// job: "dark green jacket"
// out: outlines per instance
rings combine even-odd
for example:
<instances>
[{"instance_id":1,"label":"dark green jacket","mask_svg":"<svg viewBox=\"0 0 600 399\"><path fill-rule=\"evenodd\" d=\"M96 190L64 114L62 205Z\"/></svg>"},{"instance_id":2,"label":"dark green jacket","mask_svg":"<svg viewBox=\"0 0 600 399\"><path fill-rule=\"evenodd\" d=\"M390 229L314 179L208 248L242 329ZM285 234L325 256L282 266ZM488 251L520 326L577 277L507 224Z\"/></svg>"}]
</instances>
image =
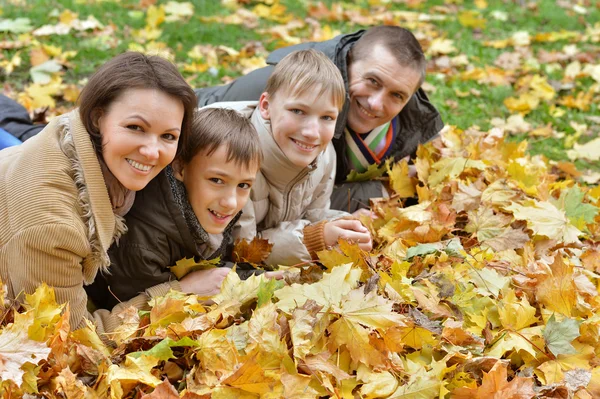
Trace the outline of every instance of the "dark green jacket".
<instances>
[{"instance_id":1,"label":"dark green jacket","mask_svg":"<svg viewBox=\"0 0 600 399\"><path fill-rule=\"evenodd\" d=\"M254 101L258 100L275 65L285 56L293 51L311 48L321 51L331 59L339 69L345 82L346 92L348 92L348 81L347 58L348 52L365 31L361 30L355 33L338 36L328 41L304 43L279 49L271 53L267 59L268 66L254 71L245 76L239 78L227 85L196 90L199 106L226 101ZM433 138L442 128L444 124L438 111L429 101L427 95L420 87L399 114L401 130L392 148L390 156L396 159L400 159L415 152L418 144L426 142ZM343 182L350 171L344 134L349 106L349 97L346 93L346 101L337 121L333 142L337 155L337 165L336 182Z\"/></svg>"},{"instance_id":2,"label":"dark green jacket","mask_svg":"<svg viewBox=\"0 0 600 399\"><path fill-rule=\"evenodd\" d=\"M168 268L183 258L202 259L199 247L207 242L209 237L199 223L187 199L185 188L182 183L174 178L170 165L156 177L142 190L137 192L134 205L124 218L129 231L121 237L118 244L113 244L108 252L111 260L110 273L99 276L88 291L95 305L102 308L111 308L118 299L124 301L153 286L170 281L174 289L181 289L176 277ZM230 222L223 234L223 239L219 248L207 258L213 259L219 256L224 261L230 251L232 242L232 229L240 214ZM108 286L113 295L109 293Z\"/></svg>"}]
</instances>

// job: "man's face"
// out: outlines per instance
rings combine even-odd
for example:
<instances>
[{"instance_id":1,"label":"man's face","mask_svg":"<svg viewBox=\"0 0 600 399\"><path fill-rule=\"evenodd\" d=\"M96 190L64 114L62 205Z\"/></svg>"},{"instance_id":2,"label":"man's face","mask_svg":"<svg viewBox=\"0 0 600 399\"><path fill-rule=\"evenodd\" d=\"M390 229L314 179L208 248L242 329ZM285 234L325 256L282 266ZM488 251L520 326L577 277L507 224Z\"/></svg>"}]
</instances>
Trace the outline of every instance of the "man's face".
<instances>
[{"instance_id":1,"label":"man's face","mask_svg":"<svg viewBox=\"0 0 600 399\"><path fill-rule=\"evenodd\" d=\"M221 145L210 156L203 152L195 155L187 165L174 164L175 177L184 183L187 192L188 200L199 222L205 231L210 234L218 234L222 232L247 202L251 187L255 180L256 175L259 169L258 164L248 167L242 166L234 161L227 161L227 146Z\"/></svg>"},{"instance_id":2,"label":"man's face","mask_svg":"<svg viewBox=\"0 0 600 399\"><path fill-rule=\"evenodd\" d=\"M356 133L366 133L377 127L390 121L401 111L415 91L420 80L420 73L410 67L401 66L395 58L387 49L380 45L376 45L371 51L370 55L361 59L353 60L349 67L349 87L350 105L347 122L348 127Z\"/></svg>"},{"instance_id":3,"label":"man's face","mask_svg":"<svg viewBox=\"0 0 600 399\"><path fill-rule=\"evenodd\" d=\"M259 104L261 114L264 119L270 120L274 139L282 151L295 166L305 167L312 163L321 152L325 150L332 139L334 133L336 121L339 111L330 94L319 95L320 85L307 91L302 95L290 93L290 89L280 89L272 96L265 92L261 96Z\"/></svg>"}]
</instances>

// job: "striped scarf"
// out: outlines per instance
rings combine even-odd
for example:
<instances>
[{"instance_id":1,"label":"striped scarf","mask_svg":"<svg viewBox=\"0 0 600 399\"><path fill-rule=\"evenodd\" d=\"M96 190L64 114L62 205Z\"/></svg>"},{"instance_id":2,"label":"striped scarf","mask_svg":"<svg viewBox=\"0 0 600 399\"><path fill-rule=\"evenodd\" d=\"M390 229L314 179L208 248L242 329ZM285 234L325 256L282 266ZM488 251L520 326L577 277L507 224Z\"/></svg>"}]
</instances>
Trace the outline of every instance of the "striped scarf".
<instances>
[{"instance_id":1,"label":"striped scarf","mask_svg":"<svg viewBox=\"0 0 600 399\"><path fill-rule=\"evenodd\" d=\"M386 158L396 138L399 128L398 118L397 116L389 122L372 130L371 132L363 134L359 134L352 132L347 128L345 130L345 139L347 143L347 154L350 161L350 168L360 173L365 172L371 164L378 164Z\"/></svg>"}]
</instances>

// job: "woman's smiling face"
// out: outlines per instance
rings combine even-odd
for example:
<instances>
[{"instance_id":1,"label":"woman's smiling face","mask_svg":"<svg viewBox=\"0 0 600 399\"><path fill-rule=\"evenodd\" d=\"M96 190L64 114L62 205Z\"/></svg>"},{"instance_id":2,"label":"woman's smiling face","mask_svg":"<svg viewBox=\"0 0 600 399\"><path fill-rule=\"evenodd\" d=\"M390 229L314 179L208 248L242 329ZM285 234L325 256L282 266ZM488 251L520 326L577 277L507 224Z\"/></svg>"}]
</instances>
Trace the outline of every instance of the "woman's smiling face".
<instances>
[{"instance_id":1,"label":"woman's smiling face","mask_svg":"<svg viewBox=\"0 0 600 399\"><path fill-rule=\"evenodd\" d=\"M180 100L156 89L133 88L123 91L106 109L99 111L97 122L102 138L102 154L104 161L111 172L125 188L135 191L141 190L164 168L173 161L176 154L184 115L184 106Z\"/></svg>"}]
</instances>

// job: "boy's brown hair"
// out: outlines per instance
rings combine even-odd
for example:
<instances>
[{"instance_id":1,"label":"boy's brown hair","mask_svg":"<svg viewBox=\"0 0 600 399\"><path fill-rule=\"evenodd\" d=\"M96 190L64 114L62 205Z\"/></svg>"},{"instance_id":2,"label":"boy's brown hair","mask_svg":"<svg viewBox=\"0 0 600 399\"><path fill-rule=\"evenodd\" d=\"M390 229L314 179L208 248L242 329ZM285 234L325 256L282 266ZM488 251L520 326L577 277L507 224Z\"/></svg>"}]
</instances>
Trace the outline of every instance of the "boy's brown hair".
<instances>
[{"instance_id":1,"label":"boy's brown hair","mask_svg":"<svg viewBox=\"0 0 600 399\"><path fill-rule=\"evenodd\" d=\"M193 157L200 153L210 156L222 145L227 146L227 162L233 161L238 165L248 168L254 167L259 168L262 161L262 152L260 147L258 134L250 121L235 110L222 108L202 108L195 112L190 133L188 139L188 144L178 159L184 165L190 163Z\"/></svg>"},{"instance_id":2,"label":"boy's brown hair","mask_svg":"<svg viewBox=\"0 0 600 399\"><path fill-rule=\"evenodd\" d=\"M277 92L283 89L291 89L291 95L301 96L305 93L314 89L315 87L320 86L319 96L330 94L337 108L341 110L345 100L346 95L344 83L343 79L339 70L335 65L326 55L319 51L312 49L303 50L295 51L285 56L275 67L266 84L265 91L271 96L276 96Z\"/></svg>"}]
</instances>

